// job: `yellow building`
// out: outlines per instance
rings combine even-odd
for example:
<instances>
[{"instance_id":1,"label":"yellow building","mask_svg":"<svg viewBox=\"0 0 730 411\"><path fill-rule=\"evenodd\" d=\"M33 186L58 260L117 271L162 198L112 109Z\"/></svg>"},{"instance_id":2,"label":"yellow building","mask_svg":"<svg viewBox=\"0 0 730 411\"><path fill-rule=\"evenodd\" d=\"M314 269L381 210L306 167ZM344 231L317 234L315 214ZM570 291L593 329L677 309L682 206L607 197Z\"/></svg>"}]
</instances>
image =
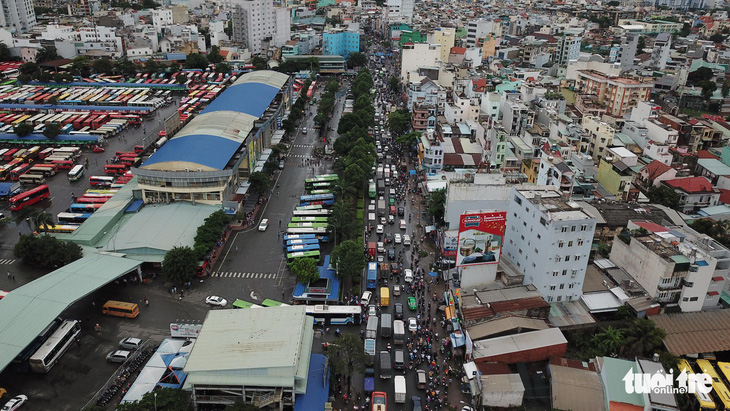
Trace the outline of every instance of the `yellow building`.
<instances>
[{"instance_id":1,"label":"yellow building","mask_svg":"<svg viewBox=\"0 0 730 411\"><path fill-rule=\"evenodd\" d=\"M454 28L446 28L442 27L435 30L433 34L433 44L441 44L440 56L440 60L444 62L448 62L450 50L455 44L456 32Z\"/></svg>"}]
</instances>

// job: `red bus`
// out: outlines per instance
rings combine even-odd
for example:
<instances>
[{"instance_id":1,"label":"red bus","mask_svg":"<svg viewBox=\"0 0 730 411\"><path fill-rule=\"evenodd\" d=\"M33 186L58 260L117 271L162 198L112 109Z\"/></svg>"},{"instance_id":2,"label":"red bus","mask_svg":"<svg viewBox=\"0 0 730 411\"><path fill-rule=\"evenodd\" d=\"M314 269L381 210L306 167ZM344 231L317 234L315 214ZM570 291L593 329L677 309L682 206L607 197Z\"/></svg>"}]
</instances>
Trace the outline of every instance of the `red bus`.
<instances>
[{"instance_id":1,"label":"red bus","mask_svg":"<svg viewBox=\"0 0 730 411\"><path fill-rule=\"evenodd\" d=\"M83 127L91 127L93 120L100 116L96 115L93 115L93 114L85 118L83 122Z\"/></svg>"},{"instance_id":2,"label":"red bus","mask_svg":"<svg viewBox=\"0 0 730 411\"><path fill-rule=\"evenodd\" d=\"M54 149L50 147L43 150L39 153L39 159L44 159L51 155L53 153Z\"/></svg>"},{"instance_id":3,"label":"red bus","mask_svg":"<svg viewBox=\"0 0 730 411\"><path fill-rule=\"evenodd\" d=\"M108 176L91 176L90 175L89 180L91 186L111 186L114 182L114 177Z\"/></svg>"},{"instance_id":4,"label":"red bus","mask_svg":"<svg viewBox=\"0 0 730 411\"><path fill-rule=\"evenodd\" d=\"M95 118L92 122L92 127L93 129L97 129L102 125L108 121L108 116L106 115L102 115Z\"/></svg>"},{"instance_id":5,"label":"red bus","mask_svg":"<svg viewBox=\"0 0 730 411\"><path fill-rule=\"evenodd\" d=\"M50 191L48 185L40 185L35 188L17 195L10 198L9 202L11 211L17 211L22 210L25 206L29 206L50 197Z\"/></svg>"},{"instance_id":6,"label":"red bus","mask_svg":"<svg viewBox=\"0 0 730 411\"><path fill-rule=\"evenodd\" d=\"M19 150L17 149L11 149L4 153L3 160L5 161L9 161L13 160L13 158L14 154Z\"/></svg>"},{"instance_id":7,"label":"red bus","mask_svg":"<svg viewBox=\"0 0 730 411\"><path fill-rule=\"evenodd\" d=\"M127 172L128 170L127 166L123 164L113 164L111 165L106 165L104 166L104 170L106 174L114 175L123 174Z\"/></svg>"},{"instance_id":8,"label":"red bus","mask_svg":"<svg viewBox=\"0 0 730 411\"><path fill-rule=\"evenodd\" d=\"M134 153L137 154L142 153L144 151L144 147L141 145L135 145L134 148Z\"/></svg>"},{"instance_id":9,"label":"red bus","mask_svg":"<svg viewBox=\"0 0 730 411\"><path fill-rule=\"evenodd\" d=\"M103 204L109 200L109 198L103 197L92 197L82 196L76 200L76 203L87 204Z\"/></svg>"},{"instance_id":10,"label":"red bus","mask_svg":"<svg viewBox=\"0 0 730 411\"><path fill-rule=\"evenodd\" d=\"M25 163L16 167L15 169L11 170L10 175L9 174L10 179L14 181L18 181L20 176L21 175L25 173L30 169L32 165L29 163Z\"/></svg>"},{"instance_id":11,"label":"red bus","mask_svg":"<svg viewBox=\"0 0 730 411\"><path fill-rule=\"evenodd\" d=\"M89 115L87 114L88 115L83 115L77 118L73 121L73 129L77 131L84 127L83 124L85 120Z\"/></svg>"},{"instance_id":12,"label":"red bus","mask_svg":"<svg viewBox=\"0 0 730 411\"><path fill-rule=\"evenodd\" d=\"M75 165L74 161L68 160L54 160L50 163L57 165L58 170L59 169L66 170L70 170Z\"/></svg>"},{"instance_id":13,"label":"red bus","mask_svg":"<svg viewBox=\"0 0 730 411\"><path fill-rule=\"evenodd\" d=\"M125 156L120 158L120 164L125 165L123 166L129 167L133 166L136 161L136 157L133 157Z\"/></svg>"}]
</instances>

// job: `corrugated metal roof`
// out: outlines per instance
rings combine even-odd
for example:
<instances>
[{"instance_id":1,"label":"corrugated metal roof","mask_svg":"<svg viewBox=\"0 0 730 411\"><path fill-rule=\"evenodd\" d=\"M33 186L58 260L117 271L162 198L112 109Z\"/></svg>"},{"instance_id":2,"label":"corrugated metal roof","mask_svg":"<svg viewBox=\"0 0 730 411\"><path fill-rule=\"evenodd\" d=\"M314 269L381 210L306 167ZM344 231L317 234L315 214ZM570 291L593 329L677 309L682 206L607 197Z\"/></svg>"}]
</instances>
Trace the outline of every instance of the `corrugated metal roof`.
<instances>
[{"instance_id":1,"label":"corrugated metal roof","mask_svg":"<svg viewBox=\"0 0 730 411\"><path fill-rule=\"evenodd\" d=\"M527 330L539 330L549 328L548 324L543 320L520 317L507 317L479 324L468 328L467 330L471 339L473 340L477 340L489 337L497 334L501 334L508 331L520 329Z\"/></svg>"},{"instance_id":2,"label":"corrugated metal roof","mask_svg":"<svg viewBox=\"0 0 730 411\"><path fill-rule=\"evenodd\" d=\"M668 351L675 355L683 355L687 354L730 350L730 310L713 311L673 314L664 314L650 317L657 326L665 330L667 334L664 343Z\"/></svg>"},{"instance_id":3,"label":"corrugated metal roof","mask_svg":"<svg viewBox=\"0 0 730 411\"><path fill-rule=\"evenodd\" d=\"M585 410L604 411L606 408L602 384L599 375L594 371L592 371L550 364L550 373L552 381L552 408L564 410Z\"/></svg>"},{"instance_id":4,"label":"corrugated metal roof","mask_svg":"<svg viewBox=\"0 0 730 411\"><path fill-rule=\"evenodd\" d=\"M624 381L622 379L630 370L635 372L637 371L635 363L627 360L611 358L612 357L602 357L603 363L600 372L603 381L605 385L605 392L608 401L621 403L638 406L644 406L644 399L642 394L635 393L630 394L626 392Z\"/></svg>"},{"instance_id":5,"label":"corrugated metal roof","mask_svg":"<svg viewBox=\"0 0 730 411\"><path fill-rule=\"evenodd\" d=\"M292 306L290 307L272 307L256 310L246 309L217 310L209 311L184 370L189 375L184 387L197 384L229 385L240 386L296 387L297 393L305 392L313 339L313 317L305 315L305 306Z\"/></svg>"},{"instance_id":6,"label":"corrugated metal roof","mask_svg":"<svg viewBox=\"0 0 730 411\"><path fill-rule=\"evenodd\" d=\"M140 265L139 261L102 254L92 254L58 269L12 291L0 301L0 363L0 369L4 369L36 336L68 307L83 297L135 269Z\"/></svg>"},{"instance_id":7,"label":"corrugated metal roof","mask_svg":"<svg viewBox=\"0 0 730 411\"><path fill-rule=\"evenodd\" d=\"M567 341L560 330L557 328L550 328L548 329L489 339L484 340L474 341L474 358L476 359L513 353L562 344L567 344Z\"/></svg>"}]
</instances>

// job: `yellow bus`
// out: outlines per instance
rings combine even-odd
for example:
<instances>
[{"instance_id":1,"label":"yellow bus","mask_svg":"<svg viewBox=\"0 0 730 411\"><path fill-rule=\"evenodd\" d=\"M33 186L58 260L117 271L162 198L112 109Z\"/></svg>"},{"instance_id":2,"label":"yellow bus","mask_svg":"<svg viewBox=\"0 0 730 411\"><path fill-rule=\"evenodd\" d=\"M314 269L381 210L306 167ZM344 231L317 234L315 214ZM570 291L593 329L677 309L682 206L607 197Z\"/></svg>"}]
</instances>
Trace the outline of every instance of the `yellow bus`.
<instances>
[{"instance_id":1,"label":"yellow bus","mask_svg":"<svg viewBox=\"0 0 730 411\"><path fill-rule=\"evenodd\" d=\"M722 381L713 366L708 360L702 359L698 359L696 362L697 367L700 371L708 374L712 379L712 389L711 393L715 398L718 406L716 409L730 410L730 392L727 387Z\"/></svg>"},{"instance_id":2,"label":"yellow bus","mask_svg":"<svg viewBox=\"0 0 730 411\"><path fill-rule=\"evenodd\" d=\"M691 396L694 397L692 402L696 403L696 407L691 408L696 409L700 411L709 411L717 409L716 405L712 398L709 394L699 392ZM686 359L680 359L677 365L679 372L685 371L688 375L690 374L694 374L692 367Z\"/></svg>"},{"instance_id":3,"label":"yellow bus","mask_svg":"<svg viewBox=\"0 0 730 411\"><path fill-rule=\"evenodd\" d=\"M136 318L139 314L139 309L137 304L125 302L110 300L103 305L102 312L103 314L121 317L130 318Z\"/></svg>"}]
</instances>

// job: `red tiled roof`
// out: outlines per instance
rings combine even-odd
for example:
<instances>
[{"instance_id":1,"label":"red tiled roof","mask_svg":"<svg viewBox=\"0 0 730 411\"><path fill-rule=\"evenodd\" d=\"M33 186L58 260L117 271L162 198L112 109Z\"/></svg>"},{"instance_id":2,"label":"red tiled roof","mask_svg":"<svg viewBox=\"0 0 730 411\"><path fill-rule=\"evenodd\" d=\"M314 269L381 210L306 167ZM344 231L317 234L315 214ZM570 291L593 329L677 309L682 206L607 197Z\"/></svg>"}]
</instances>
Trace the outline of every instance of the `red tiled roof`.
<instances>
[{"instance_id":1,"label":"red tiled roof","mask_svg":"<svg viewBox=\"0 0 730 411\"><path fill-rule=\"evenodd\" d=\"M477 91L482 91L486 88L487 84L487 83L486 79L481 78L479 79L473 79L472 81L474 90Z\"/></svg>"},{"instance_id":2,"label":"red tiled roof","mask_svg":"<svg viewBox=\"0 0 730 411\"><path fill-rule=\"evenodd\" d=\"M711 182L704 177L688 177L684 178L680 178L669 180L664 181L663 183L668 185L671 187L680 189L688 193L694 193L713 192L713 187Z\"/></svg>"},{"instance_id":3,"label":"red tiled roof","mask_svg":"<svg viewBox=\"0 0 730 411\"><path fill-rule=\"evenodd\" d=\"M497 313L531 309L538 308L549 307L549 304L541 297L534 297L530 298L526 298L517 300L501 301L491 303L491 309Z\"/></svg>"},{"instance_id":4,"label":"red tiled roof","mask_svg":"<svg viewBox=\"0 0 730 411\"><path fill-rule=\"evenodd\" d=\"M654 233L665 232L669 231L668 228L662 226L658 224L651 222L635 222L633 223L645 229L650 232Z\"/></svg>"},{"instance_id":5,"label":"red tiled roof","mask_svg":"<svg viewBox=\"0 0 730 411\"><path fill-rule=\"evenodd\" d=\"M480 362L475 365L482 375L497 375L510 374L512 373L508 365L504 364L496 363L487 363L489 362L483 363Z\"/></svg>"},{"instance_id":6,"label":"red tiled roof","mask_svg":"<svg viewBox=\"0 0 730 411\"><path fill-rule=\"evenodd\" d=\"M466 50L466 48L460 47L453 47L450 49L450 53L453 54L465 54Z\"/></svg>"},{"instance_id":7,"label":"red tiled roof","mask_svg":"<svg viewBox=\"0 0 730 411\"><path fill-rule=\"evenodd\" d=\"M697 153L698 158L703 159L719 159L719 158L710 152L706 150L699 150Z\"/></svg>"},{"instance_id":8,"label":"red tiled roof","mask_svg":"<svg viewBox=\"0 0 730 411\"><path fill-rule=\"evenodd\" d=\"M648 179L652 180L660 176L670 170L671 170L671 167L657 160L655 160L643 167L642 171L646 170L648 174Z\"/></svg>"},{"instance_id":9,"label":"red tiled roof","mask_svg":"<svg viewBox=\"0 0 730 411\"><path fill-rule=\"evenodd\" d=\"M475 320L478 319L491 317L495 315L495 312L490 308L485 305L483 306L463 308L462 310L463 316L465 321Z\"/></svg>"},{"instance_id":10,"label":"red tiled roof","mask_svg":"<svg viewBox=\"0 0 730 411\"><path fill-rule=\"evenodd\" d=\"M481 162L481 158L480 154L458 153L448 153L444 155L444 165L465 166L463 165L472 166L478 166ZM464 156L471 157L473 164L465 164L464 160Z\"/></svg>"},{"instance_id":11,"label":"red tiled roof","mask_svg":"<svg viewBox=\"0 0 730 411\"><path fill-rule=\"evenodd\" d=\"M726 204L730 204L730 190L726 189L719 189L721 193L719 200L720 203Z\"/></svg>"}]
</instances>

